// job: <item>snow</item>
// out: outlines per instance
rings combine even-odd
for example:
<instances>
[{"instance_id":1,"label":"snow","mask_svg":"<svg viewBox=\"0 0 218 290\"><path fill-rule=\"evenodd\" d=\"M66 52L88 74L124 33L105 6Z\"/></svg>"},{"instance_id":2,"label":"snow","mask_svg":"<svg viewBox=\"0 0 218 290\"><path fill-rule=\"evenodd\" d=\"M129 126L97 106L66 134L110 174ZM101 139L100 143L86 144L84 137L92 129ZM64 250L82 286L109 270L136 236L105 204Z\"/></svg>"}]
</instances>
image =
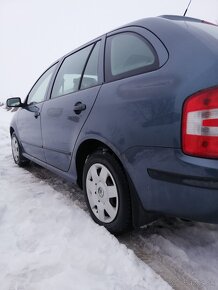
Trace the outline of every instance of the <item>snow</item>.
<instances>
[{"instance_id":1,"label":"snow","mask_svg":"<svg viewBox=\"0 0 218 290\"><path fill-rule=\"evenodd\" d=\"M58 192L46 182L32 175L28 170L20 168L14 164L11 154L9 132L9 123L13 114L0 107L0 229L0 290L60 290L93 289L97 290L112 289L136 290L149 289L172 289L169 285L158 276L151 268L136 257L134 253L121 243L104 228L99 226L92 221L88 214L75 204L71 198Z\"/></svg>"},{"instance_id":2,"label":"snow","mask_svg":"<svg viewBox=\"0 0 218 290\"><path fill-rule=\"evenodd\" d=\"M167 257L169 262L177 267L177 269L187 274L204 289L218 289L218 225L184 221L177 219L172 219L168 221L162 221L157 224L153 233L148 237L140 237L151 254L161 254L161 256Z\"/></svg>"}]
</instances>

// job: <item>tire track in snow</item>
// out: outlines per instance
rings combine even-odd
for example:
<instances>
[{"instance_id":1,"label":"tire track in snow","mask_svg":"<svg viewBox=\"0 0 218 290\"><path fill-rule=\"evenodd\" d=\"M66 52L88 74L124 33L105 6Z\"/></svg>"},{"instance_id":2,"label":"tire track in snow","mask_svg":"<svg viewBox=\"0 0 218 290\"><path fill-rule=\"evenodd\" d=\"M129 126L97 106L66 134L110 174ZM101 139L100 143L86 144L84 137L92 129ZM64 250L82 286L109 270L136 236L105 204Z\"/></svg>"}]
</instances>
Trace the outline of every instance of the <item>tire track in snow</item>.
<instances>
[{"instance_id":1,"label":"tire track in snow","mask_svg":"<svg viewBox=\"0 0 218 290\"><path fill-rule=\"evenodd\" d=\"M149 226L144 228L136 230L119 238L120 242L125 244L128 248L132 249L139 258L148 265L166 281L170 284L173 289L178 290L199 290L204 289L197 280L192 277L187 273L175 262L173 262L171 258L164 255L156 250L154 245L149 242L149 237L152 233L148 229ZM155 227L155 224L150 227Z\"/></svg>"}]
</instances>

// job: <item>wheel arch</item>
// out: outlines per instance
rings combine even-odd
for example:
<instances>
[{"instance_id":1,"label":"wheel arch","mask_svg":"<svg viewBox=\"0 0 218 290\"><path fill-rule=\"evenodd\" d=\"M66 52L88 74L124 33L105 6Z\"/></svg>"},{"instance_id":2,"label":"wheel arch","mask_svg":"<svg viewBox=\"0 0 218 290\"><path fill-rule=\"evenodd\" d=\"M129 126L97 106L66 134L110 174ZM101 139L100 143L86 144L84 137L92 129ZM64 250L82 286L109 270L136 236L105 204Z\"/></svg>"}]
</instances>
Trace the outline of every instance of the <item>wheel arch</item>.
<instances>
[{"instance_id":1,"label":"wheel arch","mask_svg":"<svg viewBox=\"0 0 218 290\"><path fill-rule=\"evenodd\" d=\"M103 142L96 139L89 139L82 142L79 146L77 150L75 158L75 162L77 174L77 183L82 190L82 183L83 169L85 162L89 155L93 153L98 150L102 150L102 152L108 152L114 156L119 163L126 177L128 183L130 195L132 212L132 221L133 227L137 227L144 224L154 220L153 214L149 214L145 212L142 205L130 176L129 175L118 155L116 152L116 149L112 148Z\"/></svg>"},{"instance_id":2,"label":"wheel arch","mask_svg":"<svg viewBox=\"0 0 218 290\"><path fill-rule=\"evenodd\" d=\"M121 161L116 152L116 149L113 148L113 149L104 142L94 138L92 139L88 139L83 141L79 146L76 152L75 160L77 175L77 182L80 188L82 189L82 182L83 168L86 160L88 156L98 150L103 152L105 151L111 153L117 160L122 167L124 171L125 172L126 172Z\"/></svg>"},{"instance_id":3,"label":"wheel arch","mask_svg":"<svg viewBox=\"0 0 218 290\"><path fill-rule=\"evenodd\" d=\"M15 132L14 128L11 126L10 127L10 136L12 136L13 132Z\"/></svg>"}]
</instances>

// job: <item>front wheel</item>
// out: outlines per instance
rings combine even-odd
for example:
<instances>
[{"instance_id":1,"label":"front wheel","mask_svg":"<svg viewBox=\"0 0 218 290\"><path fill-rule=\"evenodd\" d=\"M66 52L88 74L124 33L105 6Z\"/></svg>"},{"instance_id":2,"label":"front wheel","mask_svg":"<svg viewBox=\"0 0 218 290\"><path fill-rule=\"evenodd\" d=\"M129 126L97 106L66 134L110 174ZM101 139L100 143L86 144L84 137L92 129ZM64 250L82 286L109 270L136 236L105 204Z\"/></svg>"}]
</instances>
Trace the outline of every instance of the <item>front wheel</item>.
<instances>
[{"instance_id":1,"label":"front wheel","mask_svg":"<svg viewBox=\"0 0 218 290\"><path fill-rule=\"evenodd\" d=\"M91 215L95 222L106 227L111 233L118 234L127 230L131 225L131 205L128 184L126 177L121 166L114 156L106 152L96 152L89 157L84 165L83 178L83 187L85 192L87 204Z\"/></svg>"},{"instance_id":2,"label":"front wheel","mask_svg":"<svg viewBox=\"0 0 218 290\"><path fill-rule=\"evenodd\" d=\"M29 160L22 156L22 150L18 140L14 132L13 132L11 137L11 141L12 153L14 161L18 166L22 167L26 165L30 162Z\"/></svg>"}]
</instances>

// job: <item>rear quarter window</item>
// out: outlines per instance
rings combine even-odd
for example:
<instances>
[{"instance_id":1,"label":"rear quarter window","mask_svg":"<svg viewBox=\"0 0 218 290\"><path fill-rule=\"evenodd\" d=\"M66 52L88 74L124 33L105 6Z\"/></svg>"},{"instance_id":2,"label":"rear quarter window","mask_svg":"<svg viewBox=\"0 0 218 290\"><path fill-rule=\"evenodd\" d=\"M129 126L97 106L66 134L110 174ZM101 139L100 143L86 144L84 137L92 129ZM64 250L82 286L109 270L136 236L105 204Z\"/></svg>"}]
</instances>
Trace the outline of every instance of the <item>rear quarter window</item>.
<instances>
[{"instance_id":1,"label":"rear quarter window","mask_svg":"<svg viewBox=\"0 0 218 290\"><path fill-rule=\"evenodd\" d=\"M111 81L151 71L157 69L159 65L158 57L154 49L150 43L143 37L136 33L130 32L123 32L111 36L107 38L106 51L106 81Z\"/></svg>"}]
</instances>

